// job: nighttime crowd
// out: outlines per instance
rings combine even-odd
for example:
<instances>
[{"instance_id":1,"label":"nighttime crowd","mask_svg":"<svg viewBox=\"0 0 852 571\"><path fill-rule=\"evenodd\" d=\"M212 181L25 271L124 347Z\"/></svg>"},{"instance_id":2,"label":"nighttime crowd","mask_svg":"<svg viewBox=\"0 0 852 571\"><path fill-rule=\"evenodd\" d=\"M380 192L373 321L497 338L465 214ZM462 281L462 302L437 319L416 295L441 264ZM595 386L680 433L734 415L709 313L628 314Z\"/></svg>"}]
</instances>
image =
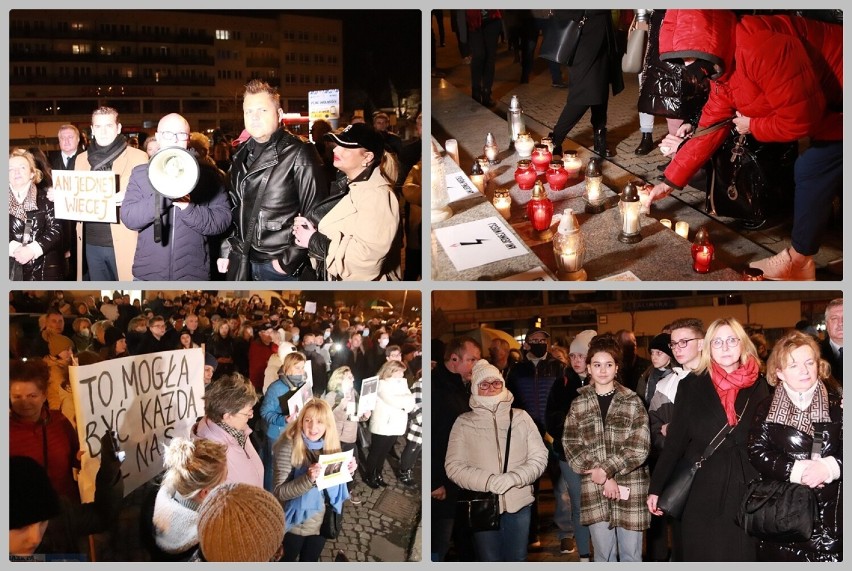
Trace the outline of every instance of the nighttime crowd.
<instances>
[{"instance_id":1,"label":"nighttime crowd","mask_svg":"<svg viewBox=\"0 0 852 571\"><path fill-rule=\"evenodd\" d=\"M421 451L421 322L354 307L317 307L315 312L265 302L257 295L224 300L210 292L148 292L148 298L131 303L129 295L67 297L64 292L13 292L10 296L10 444L11 467L10 554L14 559L57 560L112 560L128 534L141 534L142 557L152 561L318 561L329 536L328 521L347 517L343 504L361 505L359 494L388 487L415 488L421 479L413 472ZM101 434L102 450L93 502L82 502L75 477L82 445L78 440L69 366L200 347L204 355L204 411L187 434L173 434L162 451L162 469L158 476L126 497L114 433ZM353 481L318 490L319 455L351 451L353 456L341 469L349 470ZM375 407L362 413L358 407L363 380L377 377ZM310 378L311 387L299 410L287 411L281 397L300 391ZM381 472L392 454L395 481L386 481Z\"/></svg>"},{"instance_id":2,"label":"nighttime crowd","mask_svg":"<svg viewBox=\"0 0 852 571\"><path fill-rule=\"evenodd\" d=\"M656 150L671 159L648 178L652 202L690 186L708 189L708 211L730 220L729 224L748 229L792 220L789 246L773 256L748 262L771 280L815 280L815 257L825 242L826 226L839 218L842 176L843 27L841 10L749 10L469 9L465 10L432 10L438 21L438 34L432 33L433 77L444 73L435 69L437 47L445 47L447 23L457 37L458 61L469 68L471 98L494 111L500 110L494 88L499 45L512 53L519 84L529 84L537 57L545 59L552 89L566 90L564 107L555 116L546 117L554 161L562 158L566 136L588 119L593 135L592 151L605 160L616 155L612 132L608 133L608 116L614 98L625 98L625 81L639 81L639 99L632 103L641 138L631 155L644 156ZM668 131L662 139L654 138L654 122L664 120Z\"/></svg>"},{"instance_id":3,"label":"nighttime crowd","mask_svg":"<svg viewBox=\"0 0 852 571\"><path fill-rule=\"evenodd\" d=\"M349 117L349 123L335 130L325 119L312 122L310 140L290 132L284 124L279 91L264 81L251 80L243 91L244 131L230 143L193 131L186 118L175 112L160 118L155 135L143 140L124 136L118 109L103 106L91 112L91 140L73 123L60 126L57 137L60 150L46 154L39 147L10 149L9 239L10 279L20 281L89 280L93 281L208 280L338 281L415 280L420 278L421 142L419 112L415 118L416 134L405 140L393 132L389 116L378 110L367 124L363 115ZM75 221L57 218L55 200L72 201L53 186L56 171L107 171L118 175L116 221Z\"/></svg>"},{"instance_id":4,"label":"nighttime crowd","mask_svg":"<svg viewBox=\"0 0 852 571\"><path fill-rule=\"evenodd\" d=\"M842 561L842 394L843 300L835 299L826 304L824 334L808 321L794 321L772 341L763 332L748 331L733 317L720 317L709 323L686 316L673 320L651 339L644 359L633 331L582 331L569 339L552 336L546 328L535 326L526 331L520 352L511 350L507 340L494 339L488 348L468 336L432 344L432 386L432 540L432 561L526 561L531 550L541 549L541 534L555 526L562 554L575 554L581 562L693 561ZM803 526L795 530L757 528L740 511L750 483L756 478L775 487L788 486L807 494L815 509L792 508ZM461 518L455 506L472 492L496 494L500 523ZM556 503L552 522L539 515L541 479L549 478ZM681 473L702 458L690 487L682 487Z\"/></svg>"}]
</instances>

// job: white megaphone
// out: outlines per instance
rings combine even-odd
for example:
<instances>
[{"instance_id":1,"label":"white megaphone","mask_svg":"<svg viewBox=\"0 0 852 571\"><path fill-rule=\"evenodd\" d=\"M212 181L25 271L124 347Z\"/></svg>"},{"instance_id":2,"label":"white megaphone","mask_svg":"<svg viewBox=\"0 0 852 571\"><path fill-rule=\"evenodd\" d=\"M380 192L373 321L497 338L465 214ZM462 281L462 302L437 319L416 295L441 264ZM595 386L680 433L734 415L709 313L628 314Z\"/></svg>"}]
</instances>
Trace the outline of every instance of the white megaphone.
<instances>
[{"instance_id":1,"label":"white megaphone","mask_svg":"<svg viewBox=\"0 0 852 571\"><path fill-rule=\"evenodd\" d=\"M181 147L165 147L151 157L148 167L148 177L151 184L158 193L170 199L178 199L187 195L194 189L199 179L200 169L195 156L187 150Z\"/></svg>"}]
</instances>

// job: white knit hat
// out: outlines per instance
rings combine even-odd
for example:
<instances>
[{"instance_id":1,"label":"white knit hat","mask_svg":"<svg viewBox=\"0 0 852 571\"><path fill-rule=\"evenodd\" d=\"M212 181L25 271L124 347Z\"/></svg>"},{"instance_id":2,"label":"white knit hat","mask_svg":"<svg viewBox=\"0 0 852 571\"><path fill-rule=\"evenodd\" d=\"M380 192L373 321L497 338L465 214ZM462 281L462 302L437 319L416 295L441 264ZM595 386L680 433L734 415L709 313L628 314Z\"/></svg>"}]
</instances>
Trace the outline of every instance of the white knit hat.
<instances>
[{"instance_id":1,"label":"white knit hat","mask_svg":"<svg viewBox=\"0 0 852 571\"><path fill-rule=\"evenodd\" d=\"M492 365L486 359L481 359L475 363L472 370L472 384L477 385L482 381L486 379L503 379L503 378L498 368Z\"/></svg>"},{"instance_id":2,"label":"white knit hat","mask_svg":"<svg viewBox=\"0 0 852 571\"><path fill-rule=\"evenodd\" d=\"M569 354L578 354L587 355L590 342L598 333L594 330L584 330L577 334L572 342L570 343Z\"/></svg>"}]
</instances>

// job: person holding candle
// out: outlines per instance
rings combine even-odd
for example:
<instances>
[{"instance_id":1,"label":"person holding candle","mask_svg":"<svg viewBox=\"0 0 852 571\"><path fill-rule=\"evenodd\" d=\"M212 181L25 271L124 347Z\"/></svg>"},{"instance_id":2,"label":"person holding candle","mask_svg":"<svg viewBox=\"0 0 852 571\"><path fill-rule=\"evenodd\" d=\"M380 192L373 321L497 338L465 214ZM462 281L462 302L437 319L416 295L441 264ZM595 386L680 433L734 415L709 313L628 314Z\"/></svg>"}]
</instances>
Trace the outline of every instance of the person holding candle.
<instances>
[{"instance_id":1,"label":"person holding candle","mask_svg":"<svg viewBox=\"0 0 852 571\"><path fill-rule=\"evenodd\" d=\"M774 256L750 264L763 271L768 280L815 280L814 256L819 250L823 232L831 215L830 203L841 188L842 174L843 26L790 15L741 16L726 10L668 10L660 31L660 56L662 60L685 65L685 79L698 83L709 82L713 86L698 125L701 129L730 119L739 134L752 134L759 142L787 142L808 138L809 146L796 160L794 210L791 245ZM724 142L728 129L717 130L687 139L664 172L664 180L655 186L652 194L655 201L685 187L689 180Z\"/></svg>"},{"instance_id":2,"label":"person holding candle","mask_svg":"<svg viewBox=\"0 0 852 571\"><path fill-rule=\"evenodd\" d=\"M604 334L591 339L587 352L590 384L578 390L566 417L562 442L567 461L573 471L582 475L581 522L589 526L596 562L642 562L643 531L649 527L651 517L641 506L648 488L648 469L645 463L651 445L647 413L639 395L616 381L622 354L620 344L613 336Z\"/></svg>"},{"instance_id":3,"label":"person holding candle","mask_svg":"<svg viewBox=\"0 0 852 571\"><path fill-rule=\"evenodd\" d=\"M749 463L747 455L747 441L757 406L769 395L769 388L761 374L756 349L740 323L735 318L719 318L708 327L697 367L693 374L677 392L672 418L667 427L665 443L653 473L646 504L652 514L661 516L664 512L657 507L658 499L679 460L693 461L701 456L724 429L729 431L709 458L704 461L693 482L681 520L683 556L684 561L755 561L757 544L734 521L747 483L758 474ZM681 327L672 331L672 340L687 341L680 337Z\"/></svg>"}]
</instances>

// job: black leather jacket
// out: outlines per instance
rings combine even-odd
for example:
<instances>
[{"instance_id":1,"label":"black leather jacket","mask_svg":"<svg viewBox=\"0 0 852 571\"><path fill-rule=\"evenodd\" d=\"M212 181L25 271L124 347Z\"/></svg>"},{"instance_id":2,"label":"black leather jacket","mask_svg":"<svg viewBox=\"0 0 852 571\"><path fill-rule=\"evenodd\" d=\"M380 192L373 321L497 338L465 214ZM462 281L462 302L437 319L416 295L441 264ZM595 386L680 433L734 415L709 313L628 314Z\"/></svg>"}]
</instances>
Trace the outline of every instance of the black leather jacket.
<instances>
[{"instance_id":1,"label":"black leather jacket","mask_svg":"<svg viewBox=\"0 0 852 571\"><path fill-rule=\"evenodd\" d=\"M254 262L267 262L277 259L287 273L294 272L307 258L307 250L294 245L292 234L292 223L295 215L310 212L315 203L328 195L328 187L321 161L314 147L280 127L247 169L245 161L253 142L244 143L234 156L230 173L230 195L233 209L234 227L230 238L223 243L221 257L227 258L230 251L240 247L242 242L246 239L257 193L262 192L262 197L253 234L250 238L250 259Z\"/></svg>"},{"instance_id":2,"label":"black leather jacket","mask_svg":"<svg viewBox=\"0 0 852 571\"><path fill-rule=\"evenodd\" d=\"M32 222L32 228L31 241L40 244L44 254L23 266L23 281L34 281L59 280L63 279L62 239L60 221L55 218L53 204L47 198L46 189L39 189L36 196L37 210L27 212L28 217ZM9 214L9 241L23 242L25 222ZM15 262L14 258L10 257L10 266Z\"/></svg>"},{"instance_id":3,"label":"black leather jacket","mask_svg":"<svg viewBox=\"0 0 852 571\"><path fill-rule=\"evenodd\" d=\"M814 533L809 541L797 543L778 543L761 541L759 546L760 554L759 559L767 561L837 561L842 555L842 476L843 464L842 421L841 396L829 391L829 411L832 422L814 423L814 431L823 433L823 457L833 456L841 467L841 478L814 490L818 502L819 517L815 524ZM769 396L757 409L749 439L749 458L751 463L760 473L762 478L789 481L794 461L809 459L813 437L787 425L764 422L773 397ZM779 387L774 390L785 390Z\"/></svg>"}]
</instances>

